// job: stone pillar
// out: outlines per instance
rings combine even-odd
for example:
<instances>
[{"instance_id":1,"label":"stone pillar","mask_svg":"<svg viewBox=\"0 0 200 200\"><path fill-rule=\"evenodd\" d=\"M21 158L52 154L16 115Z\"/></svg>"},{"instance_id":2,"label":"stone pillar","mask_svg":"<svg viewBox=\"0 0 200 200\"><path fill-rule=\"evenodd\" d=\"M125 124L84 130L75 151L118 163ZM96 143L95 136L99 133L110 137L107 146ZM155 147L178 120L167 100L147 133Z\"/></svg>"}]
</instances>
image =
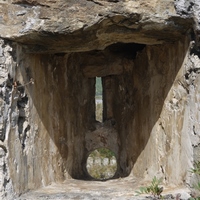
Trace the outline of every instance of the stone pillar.
<instances>
[{"instance_id":1,"label":"stone pillar","mask_svg":"<svg viewBox=\"0 0 200 200\"><path fill-rule=\"evenodd\" d=\"M114 93L114 77L112 76L106 76L102 78L103 95L103 121L109 120L113 118L113 109Z\"/></svg>"}]
</instances>

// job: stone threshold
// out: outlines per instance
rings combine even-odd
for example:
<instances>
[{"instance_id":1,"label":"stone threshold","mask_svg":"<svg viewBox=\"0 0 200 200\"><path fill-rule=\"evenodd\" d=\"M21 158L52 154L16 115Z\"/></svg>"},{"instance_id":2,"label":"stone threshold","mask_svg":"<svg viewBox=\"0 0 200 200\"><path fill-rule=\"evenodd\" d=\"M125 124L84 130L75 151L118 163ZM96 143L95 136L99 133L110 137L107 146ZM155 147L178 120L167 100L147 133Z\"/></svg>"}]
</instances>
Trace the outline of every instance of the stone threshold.
<instances>
[{"instance_id":1,"label":"stone threshold","mask_svg":"<svg viewBox=\"0 0 200 200\"><path fill-rule=\"evenodd\" d=\"M103 181L88 181L71 179L66 181L62 183L54 183L46 187L39 189L35 191L30 191L15 199L18 200L36 200L34 199L43 200L48 199L48 200L52 199L57 200L65 199L74 200L111 200L109 199L118 200L132 200L153 199L149 195L145 195L137 196L135 192L143 184L139 181L133 178L127 177L129 178L122 178L113 180ZM164 186L163 196L171 195L175 198L177 194L181 194L181 199L188 199L190 193L189 189L185 187L171 188L165 188ZM169 199L173 199L170 196Z\"/></svg>"}]
</instances>

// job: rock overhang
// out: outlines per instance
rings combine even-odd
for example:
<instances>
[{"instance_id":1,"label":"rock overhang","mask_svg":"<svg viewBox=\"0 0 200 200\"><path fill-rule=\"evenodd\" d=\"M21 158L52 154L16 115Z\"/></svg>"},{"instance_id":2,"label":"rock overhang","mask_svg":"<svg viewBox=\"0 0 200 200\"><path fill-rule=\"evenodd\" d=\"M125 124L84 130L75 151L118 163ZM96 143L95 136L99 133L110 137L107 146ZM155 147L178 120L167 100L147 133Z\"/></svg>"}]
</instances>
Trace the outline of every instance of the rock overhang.
<instances>
[{"instance_id":1,"label":"rock overhang","mask_svg":"<svg viewBox=\"0 0 200 200\"><path fill-rule=\"evenodd\" d=\"M140 0L132 1L125 1L111 2L99 0L95 1L65 1L61 0L53 3L49 1L28 1L14 0L10 3L0 3L0 12L2 15L0 27L0 36L17 42L24 46L25 50L30 53L47 53L70 52L80 52L94 50L103 50L108 46L117 42L130 43L137 43L150 45L161 44L167 42L173 42L182 38L188 31L192 29L193 23L192 17L186 16L184 18L176 13L172 1L167 3L166 1L160 2L153 0L146 4Z\"/></svg>"}]
</instances>

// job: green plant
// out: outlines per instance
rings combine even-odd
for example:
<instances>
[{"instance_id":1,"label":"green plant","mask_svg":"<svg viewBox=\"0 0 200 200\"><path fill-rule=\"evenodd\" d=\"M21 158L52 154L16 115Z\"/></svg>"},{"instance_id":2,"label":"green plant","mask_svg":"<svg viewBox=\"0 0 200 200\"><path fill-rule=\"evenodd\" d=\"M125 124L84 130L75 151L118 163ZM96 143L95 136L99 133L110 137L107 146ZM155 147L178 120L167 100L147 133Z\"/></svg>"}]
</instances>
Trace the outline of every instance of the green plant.
<instances>
[{"instance_id":1,"label":"green plant","mask_svg":"<svg viewBox=\"0 0 200 200\"><path fill-rule=\"evenodd\" d=\"M162 197L161 194L163 191L163 187L158 186L160 185L162 181L161 177L160 179L157 179L154 175L153 181L152 179L151 185L145 187L141 187L140 186L139 191L136 191L137 195L144 194L150 194L154 196L154 197L158 197L158 198Z\"/></svg>"},{"instance_id":2,"label":"green plant","mask_svg":"<svg viewBox=\"0 0 200 200\"><path fill-rule=\"evenodd\" d=\"M194 197L196 196L189 198L189 200L200 200L200 197Z\"/></svg>"},{"instance_id":3,"label":"green plant","mask_svg":"<svg viewBox=\"0 0 200 200\"><path fill-rule=\"evenodd\" d=\"M196 161L198 162L194 162L194 168L191 169L190 172L195 174L200 175L200 161Z\"/></svg>"},{"instance_id":4,"label":"green plant","mask_svg":"<svg viewBox=\"0 0 200 200\"><path fill-rule=\"evenodd\" d=\"M110 159L114 156L115 158L115 156L114 152L109 149L105 148L101 148L97 149L91 152L89 156L93 158L96 158L94 157L103 159L106 158Z\"/></svg>"},{"instance_id":5,"label":"green plant","mask_svg":"<svg viewBox=\"0 0 200 200\"><path fill-rule=\"evenodd\" d=\"M197 175L199 178L200 174L200 161L195 161L194 164L194 168L191 169L190 172ZM193 188L197 191L198 191L199 194L200 192L200 181L199 181L195 184L193 184ZM192 195L194 196L189 199L190 200L200 200L200 197L195 194L196 195Z\"/></svg>"}]
</instances>

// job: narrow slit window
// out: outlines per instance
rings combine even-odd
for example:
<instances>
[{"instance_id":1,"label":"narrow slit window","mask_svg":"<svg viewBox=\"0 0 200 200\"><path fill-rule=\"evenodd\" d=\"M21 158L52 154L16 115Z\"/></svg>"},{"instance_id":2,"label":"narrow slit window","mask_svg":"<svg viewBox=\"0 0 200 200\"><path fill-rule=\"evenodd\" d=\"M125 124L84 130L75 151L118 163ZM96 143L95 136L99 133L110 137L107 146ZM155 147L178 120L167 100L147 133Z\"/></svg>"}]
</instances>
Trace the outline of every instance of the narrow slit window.
<instances>
[{"instance_id":1,"label":"narrow slit window","mask_svg":"<svg viewBox=\"0 0 200 200\"><path fill-rule=\"evenodd\" d=\"M101 77L96 77L96 86L95 101L96 110L95 108L96 118L96 120L100 122L102 122L103 114L103 107L102 92L102 81Z\"/></svg>"}]
</instances>

